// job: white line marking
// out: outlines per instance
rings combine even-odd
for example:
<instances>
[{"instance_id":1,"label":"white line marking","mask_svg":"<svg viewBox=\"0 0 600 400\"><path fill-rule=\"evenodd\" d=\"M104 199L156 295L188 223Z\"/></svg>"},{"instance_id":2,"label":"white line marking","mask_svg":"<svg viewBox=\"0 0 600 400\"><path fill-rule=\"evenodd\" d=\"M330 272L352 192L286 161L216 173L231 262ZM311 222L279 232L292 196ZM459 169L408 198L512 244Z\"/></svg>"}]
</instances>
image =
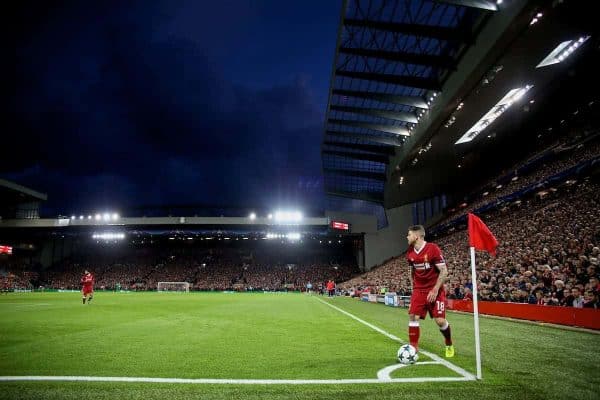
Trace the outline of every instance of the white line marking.
<instances>
[{"instance_id":1,"label":"white line marking","mask_svg":"<svg viewBox=\"0 0 600 400\"><path fill-rule=\"evenodd\" d=\"M379 380L385 381L389 381L393 379L390 375L392 372L398 369L410 366L407 364L397 363L386 367L378 371L377 376ZM440 365L440 363L436 361L426 361L424 362L417 362L414 366L421 365L428 365L435 364Z\"/></svg>"},{"instance_id":2,"label":"white line marking","mask_svg":"<svg viewBox=\"0 0 600 400\"><path fill-rule=\"evenodd\" d=\"M433 360L438 362L462 376L468 380L476 380L476 377L472 374L461 368L436 355L425 351L420 348L419 352L429 357ZM365 321L344 310L329 303L323 300L316 298L319 301L331 307L357 321L363 324L397 342L404 343L401 339L368 322Z\"/></svg>"},{"instance_id":3,"label":"white line marking","mask_svg":"<svg viewBox=\"0 0 600 400\"><path fill-rule=\"evenodd\" d=\"M298 380L290 379L201 379L146 377L113 377L91 376L0 376L0 382L19 381L72 381L95 382L128 382L151 383L198 384L229 384L252 385L294 385L369 384L404 383L443 382L471 381L476 379L473 375L433 354L421 350L421 352L436 361L419 362L414 365L441 364L459 373L462 377L428 377L394 378L390 377L391 372L406 365L399 364L386 367L379 371L376 379L302 379ZM347 312L320 299L316 299L323 303L377 331L395 341L402 342L399 338Z\"/></svg>"},{"instance_id":4,"label":"white line marking","mask_svg":"<svg viewBox=\"0 0 600 400\"><path fill-rule=\"evenodd\" d=\"M297 385L305 385L316 384L320 385L341 384L371 384L396 383L446 382L453 381L468 381L468 378L460 377L402 378L397 378L388 380L372 379L359 379L303 380L283 379L279 380L273 379L195 379L173 378L131 377L105 377L83 376L0 376L0 382L17 381L73 381L96 382L126 382L159 383L196 384L230 384L253 385L272 385L276 384Z\"/></svg>"}]
</instances>

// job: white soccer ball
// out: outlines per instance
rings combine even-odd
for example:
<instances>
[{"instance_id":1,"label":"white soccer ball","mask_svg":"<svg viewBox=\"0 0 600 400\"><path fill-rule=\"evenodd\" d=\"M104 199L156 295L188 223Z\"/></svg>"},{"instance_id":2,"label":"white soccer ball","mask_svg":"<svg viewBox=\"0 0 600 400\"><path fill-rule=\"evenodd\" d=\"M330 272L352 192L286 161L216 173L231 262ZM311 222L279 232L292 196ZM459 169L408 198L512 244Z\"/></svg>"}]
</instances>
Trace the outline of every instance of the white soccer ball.
<instances>
[{"instance_id":1,"label":"white soccer ball","mask_svg":"<svg viewBox=\"0 0 600 400\"><path fill-rule=\"evenodd\" d=\"M400 363L405 364L414 364L418 359L418 355L417 350L413 346L409 344L405 344L399 348L397 354L397 358Z\"/></svg>"}]
</instances>

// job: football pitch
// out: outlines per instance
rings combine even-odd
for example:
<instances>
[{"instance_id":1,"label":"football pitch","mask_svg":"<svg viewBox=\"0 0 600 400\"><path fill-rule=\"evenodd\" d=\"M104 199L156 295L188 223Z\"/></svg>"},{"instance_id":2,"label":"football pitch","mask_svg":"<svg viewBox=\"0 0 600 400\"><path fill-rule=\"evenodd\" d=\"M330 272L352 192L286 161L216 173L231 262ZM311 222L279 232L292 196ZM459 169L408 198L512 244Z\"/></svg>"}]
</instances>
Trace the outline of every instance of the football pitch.
<instances>
[{"instance_id":1,"label":"football pitch","mask_svg":"<svg viewBox=\"0 0 600 400\"><path fill-rule=\"evenodd\" d=\"M481 318L483 381L474 381L475 359L472 315L453 313L448 314L457 355L450 360L443 357L443 339L432 320L422 321L419 363L401 367L394 358L397 350L407 339L407 310L360 302L355 299L272 293L118 293L98 292L90 305L82 305L79 293L11 293L0 298L0 398L93 399L133 398L148 399L208 398L303 399L348 398L352 396L377 396L383 398L520 398L541 399L558 398L597 399L600 386L600 374L597 369L600 335L503 320Z\"/></svg>"}]
</instances>

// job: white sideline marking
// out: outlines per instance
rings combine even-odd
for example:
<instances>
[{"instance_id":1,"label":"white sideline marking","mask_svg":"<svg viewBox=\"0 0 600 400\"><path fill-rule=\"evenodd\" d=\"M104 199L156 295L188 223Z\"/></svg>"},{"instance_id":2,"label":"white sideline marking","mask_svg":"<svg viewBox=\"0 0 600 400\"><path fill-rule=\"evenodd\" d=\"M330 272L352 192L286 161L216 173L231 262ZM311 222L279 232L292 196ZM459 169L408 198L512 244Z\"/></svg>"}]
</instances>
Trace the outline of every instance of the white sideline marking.
<instances>
[{"instance_id":1,"label":"white sideline marking","mask_svg":"<svg viewBox=\"0 0 600 400\"><path fill-rule=\"evenodd\" d=\"M74 381L97 382L127 382L160 383L195 384L230 384L253 385L272 385L276 384L297 385L311 385L350 384L371 384L394 383L406 383L464 381L471 380L463 377L447 378L443 377L421 378L396 378L387 380L373 379L337 379L323 380L311 379L303 380L283 379L279 380L275 379L195 379L173 378L130 377L106 377L84 376L0 376L0 381Z\"/></svg>"},{"instance_id":2,"label":"white sideline marking","mask_svg":"<svg viewBox=\"0 0 600 400\"><path fill-rule=\"evenodd\" d=\"M205 378L201 379L185 378L137 377L70 376L0 376L0 382L21 381L64 381L104 382L164 383L183 384L228 384L251 385L313 385L368 384L409 383L475 381L475 376L435 355L421 350L420 352L435 360L433 361L418 362L413 366L432 364L441 364L458 373L462 377L423 377L401 378L391 378L390 374L395 370L404 367L404 364L395 364L381 369L377 374L377 378L369 379L215 379ZM399 338L337 307L317 298L321 302L371 328L395 341L402 342Z\"/></svg>"},{"instance_id":3,"label":"white sideline marking","mask_svg":"<svg viewBox=\"0 0 600 400\"><path fill-rule=\"evenodd\" d=\"M463 377L467 380L476 380L476 377L472 374L461 368L436 355L425 351L420 349L419 352L427 356L457 373ZM363 320L346 311L327 302L323 300L317 298L317 300L331 307L357 321L386 336L393 340L402 343L404 342L399 338L370 323Z\"/></svg>"}]
</instances>

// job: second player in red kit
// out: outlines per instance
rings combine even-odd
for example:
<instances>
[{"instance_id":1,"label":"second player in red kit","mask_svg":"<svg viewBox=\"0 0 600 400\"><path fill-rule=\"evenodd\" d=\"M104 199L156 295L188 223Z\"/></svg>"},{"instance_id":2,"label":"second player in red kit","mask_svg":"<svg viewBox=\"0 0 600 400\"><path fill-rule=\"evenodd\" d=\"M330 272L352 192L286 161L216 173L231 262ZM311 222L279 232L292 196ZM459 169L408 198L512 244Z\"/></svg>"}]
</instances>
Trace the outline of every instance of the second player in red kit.
<instances>
[{"instance_id":1,"label":"second player in red kit","mask_svg":"<svg viewBox=\"0 0 600 400\"><path fill-rule=\"evenodd\" d=\"M446 296L444 286L448 273L446 264L440 249L436 244L425 242L425 230L423 226L417 225L409 228L407 238L409 247L407 251L407 259L410 269L410 277L412 289L409 312L409 340L411 345L418 349L418 344L420 333L420 325L419 320L426 318L427 313L434 319L445 339L446 349L446 357L454 357L454 348L452 343L450 326L446 318Z\"/></svg>"},{"instance_id":2,"label":"second player in red kit","mask_svg":"<svg viewBox=\"0 0 600 400\"><path fill-rule=\"evenodd\" d=\"M86 269L82 278L81 277L82 291L82 301L85 305L87 298L88 305L93 298L93 294L94 278L92 274Z\"/></svg>"}]
</instances>

